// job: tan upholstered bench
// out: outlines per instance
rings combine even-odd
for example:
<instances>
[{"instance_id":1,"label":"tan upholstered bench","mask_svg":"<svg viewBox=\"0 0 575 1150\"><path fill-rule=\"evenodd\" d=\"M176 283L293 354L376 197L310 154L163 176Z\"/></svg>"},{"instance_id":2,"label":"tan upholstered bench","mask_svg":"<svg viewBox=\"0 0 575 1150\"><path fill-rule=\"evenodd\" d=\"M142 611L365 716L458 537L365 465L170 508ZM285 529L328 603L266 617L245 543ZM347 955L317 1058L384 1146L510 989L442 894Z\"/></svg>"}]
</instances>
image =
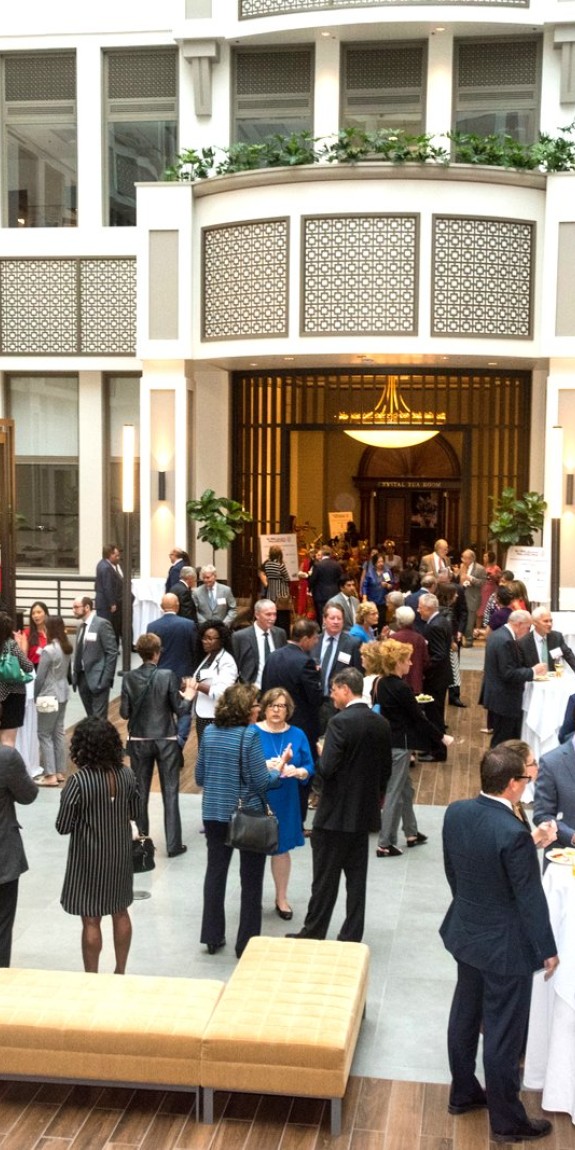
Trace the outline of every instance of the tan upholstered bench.
<instances>
[{"instance_id":1,"label":"tan upholstered bench","mask_svg":"<svg viewBox=\"0 0 575 1150\"><path fill-rule=\"evenodd\" d=\"M365 944L259 937L250 940L207 1025L202 1043L201 1082L204 1098L204 1122L213 1122L213 1090L235 1091L330 1098L331 1102L331 1132L337 1135L341 1129L341 1101L345 1092L366 1001L370 950Z\"/></svg>"},{"instance_id":2,"label":"tan upholstered bench","mask_svg":"<svg viewBox=\"0 0 575 1150\"><path fill-rule=\"evenodd\" d=\"M72 972L10 968L0 970L0 1077L147 1087L193 1090L198 1098L202 1034L225 985L220 981L162 977L99 975Z\"/></svg>"}]
</instances>

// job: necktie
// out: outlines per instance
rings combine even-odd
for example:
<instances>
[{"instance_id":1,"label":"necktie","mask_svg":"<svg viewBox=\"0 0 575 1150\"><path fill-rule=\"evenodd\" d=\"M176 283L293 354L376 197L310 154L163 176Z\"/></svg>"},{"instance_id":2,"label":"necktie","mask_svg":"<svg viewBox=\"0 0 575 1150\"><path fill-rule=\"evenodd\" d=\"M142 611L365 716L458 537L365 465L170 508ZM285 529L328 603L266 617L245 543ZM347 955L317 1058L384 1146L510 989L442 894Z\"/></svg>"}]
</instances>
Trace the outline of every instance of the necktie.
<instances>
[{"instance_id":1,"label":"necktie","mask_svg":"<svg viewBox=\"0 0 575 1150\"><path fill-rule=\"evenodd\" d=\"M77 670L81 670L83 667L83 651L85 635L87 624L85 623L80 627L76 644L75 659L75 666Z\"/></svg>"},{"instance_id":2,"label":"necktie","mask_svg":"<svg viewBox=\"0 0 575 1150\"><path fill-rule=\"evenodd\" d=\"M330 636L327 641L321 665L321 674L322 692L325 697L329 694L329 675L331 666L333 651L333 644L334 640L333 636Z\"/></svg>"},{"instance_id":3,"label":"necktie","mask_svg":"<svg viewBox=\"0 0 575 1150\"><path fill-rule=\"evenodd\" d=\"M525 815L522 803L519 801L512 804L514 816L527 826L528 824L527 819Z\"/></svg>"},{"instance_id":4,"label":"necktie","mask_svg":"<svg viewBox=\"0 0 575 1150\"><path fill-rule=\"evenodd\" d=\"M215 612L216 602L215 593L212 587L209 592L209 599L210 609Z\"/></svg>"},{"instance_id":5,"label":"necktie","mask_svg":"<svg viewBox=\"0 0 575 1150\"><path fill-rule=\"evenodd\" d=\"M269 639L269 635L267 631L264 634L264 666L267 661L269 656L271 653L271 649Z\"/></svg>"},{"instance_id":6,"label":"necktie","mask_svg":"<svg viewBox=\"0 0 575 1150\"><path fill-rule=\"evenodd\" d=\"M546 637L543 637L541 643L541 662L549 665L548 650L548 646Z\"/></svg>"}]
</instances>

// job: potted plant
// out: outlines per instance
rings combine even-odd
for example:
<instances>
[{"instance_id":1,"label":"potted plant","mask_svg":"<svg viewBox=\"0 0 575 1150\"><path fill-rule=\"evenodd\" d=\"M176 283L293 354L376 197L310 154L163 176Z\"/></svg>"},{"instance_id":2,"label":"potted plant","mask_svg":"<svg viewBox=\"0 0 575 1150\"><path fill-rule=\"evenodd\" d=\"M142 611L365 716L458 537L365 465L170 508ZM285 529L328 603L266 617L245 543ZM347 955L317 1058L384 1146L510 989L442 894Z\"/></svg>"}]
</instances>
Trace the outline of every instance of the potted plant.
<instances>
[{"instance_id":1,"label":"potted plant","mask_svg":"<svg viewBox=\"0 0 575 1150\"><path fill-rule=\"evenodd\" d=\"M494 502L493 518L489 525L490 536L505 547L517 545L534 546L533 533L542 529L547 505L542 495L531 490L519 497L513 487L503 489L498 500Z\"/></svg>"},{"instance_id":2,"label":"potted plant","mask_svg":"<svg viewBox=\"0 0 575 1150\"><path fill-rule=\"evenodd\" d=\"M216 550L227 548L242 531L245 524L252 521L252 515L245 510L239 502L225 497L218 497L212 489L206 489L198 500L187 501L186 509L190 518L202 524L198 531L198 539L212 546L214 563Z\"/></svg>"}]
</instances>

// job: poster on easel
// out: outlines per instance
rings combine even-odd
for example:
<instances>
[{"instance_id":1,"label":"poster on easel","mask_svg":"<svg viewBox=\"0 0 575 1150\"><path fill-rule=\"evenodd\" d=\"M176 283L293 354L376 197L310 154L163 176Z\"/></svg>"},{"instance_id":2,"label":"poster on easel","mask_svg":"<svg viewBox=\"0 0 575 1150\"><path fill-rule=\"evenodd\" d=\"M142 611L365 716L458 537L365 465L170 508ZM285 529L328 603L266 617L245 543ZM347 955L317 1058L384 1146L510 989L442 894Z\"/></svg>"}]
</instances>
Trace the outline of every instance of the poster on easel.
<instances>
[{"instance_id":1,"label":"poster on easel","mask_svg":"<svg viewBox=\"0 0 575 1150\"><path fill-rule=\"evenodd\" d=\"M525 584L531 603L545 603L549 602L550 574L550 563L546 550L542 547L517 546L508 547L506 561L506 567L513 572L515 578L520 580Z\"/></svg>"},{"instance_id":2,"label":"poster on easel","mask_svg":"<svg viewBox=\"0 0 575 1150\"><path fill-rule=\"evenodd\" d=\"M341 542L346 533L348 524L353 517L349 510L345 511L334 511L328 513L329 529L330 540L338 537Z\"/></svg>"},{"instance_id":3,"label":"poster on easel","mask_svg":"<svg viewBox=\"0 0 575 1150\"><path fill-rule=\"evenodd\" d=\"M268 557L270 547L277 546L281 548L283 555L283 560L289 573L290 581L297 580L299 568L297 540L296 534L284 533L286 534L262 534L259 536L260 554L260 562L263 563Z\"/></svg>"}]
</instances>

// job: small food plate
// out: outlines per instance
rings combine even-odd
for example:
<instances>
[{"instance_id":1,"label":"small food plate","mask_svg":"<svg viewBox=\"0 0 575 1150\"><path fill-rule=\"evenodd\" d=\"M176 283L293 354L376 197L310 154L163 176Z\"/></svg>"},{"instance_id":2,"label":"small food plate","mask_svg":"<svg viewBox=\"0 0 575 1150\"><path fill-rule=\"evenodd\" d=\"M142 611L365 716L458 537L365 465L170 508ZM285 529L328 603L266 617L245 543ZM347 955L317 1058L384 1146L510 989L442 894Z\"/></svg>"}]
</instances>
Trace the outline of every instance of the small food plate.
<instances>
[{"instance_id":1,"label":"small food plate","mask_svg":"<svg viewBox=\"0 0 575 1150\"><path fill-rule=\"evenodd\" d=\"M575 848L554 848L556 849L551 849L546 852L546 858L550 861L559 865L570 866L575 866Z\"/></svg>"},{"instance_id":2,"label":"small food plate","mask_svg":"<svg viewBox=\"0 0 575 1150\"><path fill-rule=\"evenodd\" d=\"M434 701L433 696L423 693L416 696L416 701L421 704L428 703Z\"/></svg>"}]
</instances>

